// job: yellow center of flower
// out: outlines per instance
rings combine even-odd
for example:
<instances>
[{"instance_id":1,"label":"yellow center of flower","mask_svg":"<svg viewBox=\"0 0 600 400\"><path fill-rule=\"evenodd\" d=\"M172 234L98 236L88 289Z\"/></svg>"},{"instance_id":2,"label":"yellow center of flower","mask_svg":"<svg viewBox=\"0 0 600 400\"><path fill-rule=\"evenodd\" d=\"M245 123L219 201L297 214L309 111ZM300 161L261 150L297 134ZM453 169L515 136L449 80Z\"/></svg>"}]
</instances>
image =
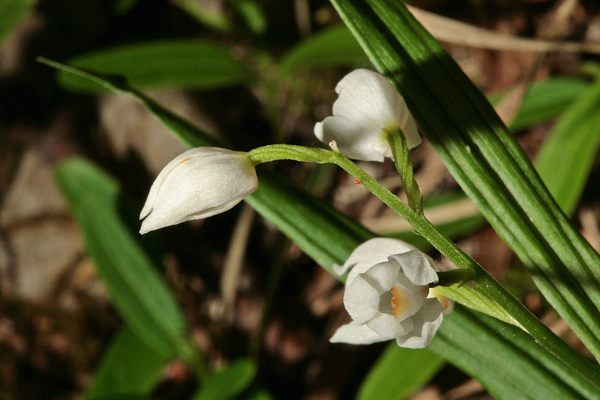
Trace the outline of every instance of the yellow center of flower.
<instances>
[{"instance_id":1,"label":"yellow center of flower","mask_svg":"<svg viewBox=\"0 0 600 400\"><path fill-rule=\"evenodd\" d=\"M411 298L407 294L402 288L395 284L392 289L392 295L391 304L393 309L391 314L398 318L409 310L411 306L412 302Z\"/></svg>"}]
</instances>

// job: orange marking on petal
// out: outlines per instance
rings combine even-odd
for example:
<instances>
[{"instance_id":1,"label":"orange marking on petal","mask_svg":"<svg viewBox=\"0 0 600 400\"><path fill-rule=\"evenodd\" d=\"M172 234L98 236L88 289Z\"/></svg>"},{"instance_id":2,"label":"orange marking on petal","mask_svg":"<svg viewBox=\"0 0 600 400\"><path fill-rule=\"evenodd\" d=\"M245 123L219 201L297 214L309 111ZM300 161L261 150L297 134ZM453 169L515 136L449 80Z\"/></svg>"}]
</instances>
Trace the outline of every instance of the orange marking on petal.
<instances>
[{"instance_id":1,"label":"orange marking on petal","mask_svg":"<svg viewBox=\"0 0 600 400\"><path fill-rule=\"evenodd\" d=\"M182 163L187 161L191 158L187 158L183 160L180 162Z\"/></svg>"},{"instance_id":2,"label":"orange marking on petal","mask_svg":"<svg viewBox=\"0 0 600 400\"><path fill-rule=\"evenodd\" d=\"M408 298L403 298L403 294L401 290L400 290L396 284L392 289L392 293L393 297L392 296L391 304L393 308L392 314L397 318L403 314L409 309L410 305L410 299ZM409 300L408 302L403 300Z\"/></svg>"}]
</instances>

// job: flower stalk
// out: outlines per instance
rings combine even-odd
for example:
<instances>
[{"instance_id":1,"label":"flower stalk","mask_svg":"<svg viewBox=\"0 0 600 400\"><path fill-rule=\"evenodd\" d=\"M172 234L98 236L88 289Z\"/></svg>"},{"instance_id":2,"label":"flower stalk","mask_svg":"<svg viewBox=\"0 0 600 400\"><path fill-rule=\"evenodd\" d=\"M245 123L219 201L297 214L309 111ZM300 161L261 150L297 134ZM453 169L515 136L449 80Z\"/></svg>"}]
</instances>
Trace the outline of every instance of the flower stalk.
<instances>
[{"instance_id":1,"label":"flower stalk","mask_svg":"<svg viewBox=\"0 0 600 400\"><path fill-rule=\"evenodd\" d=\"M423 204L421 191L414 177L413 168L413 164L406 138L402 129L399 125L394 123L387 126L383 130L391 149L396 168L399 174L407 196L409 207L414 210L417 214L423 215Z\"/></svg>"},{"instance_id":2,"label":"flower stalk","mask_svg":"<svg viewBox=\"0 0 600 400\"><path fill-rule=\"evenodd\" d=\"M331 163L334 156L331 151L319 148L313 148L295 145L279 144L274 144L256 148L246 153L246 156L255 166L264 163L282 160L290 160L302 162Z\"/></svg>"},{"instance_id":3,"label":"flower stalk","mask_svg":"<svg viewBox=\"0 0 600 400\"><path fill-rule=\"evenodd\" d=\"M332 150L292 145L280 144L264 146L251 151L245 154L255 165L262 163L285 159L303 162L333 163L339 166L358 180L374 194L411 224L417 232L430 241L432 245L459 267L470 271L470 277L474 277L476 268L481 268L476 262L463 252L456 245L437 230L424 216L422 212L415 211L350 160L339 150L336 144L333 140L330 144ZM402 165L403 171L409 170L404 176L412 176L412 163L409 154ZM420 191L415 181L411 190L413 201L418 197L419 203L421 198ZM399 135L393 133L389 136L397 136L394 143L401 143L397 147L402 147L402 138L401 131L397 131ZM465 274L461 274L461 279L453 283L463 282ZM450 282L446 279L446 285Z\"/></svg>"}]
</instances>

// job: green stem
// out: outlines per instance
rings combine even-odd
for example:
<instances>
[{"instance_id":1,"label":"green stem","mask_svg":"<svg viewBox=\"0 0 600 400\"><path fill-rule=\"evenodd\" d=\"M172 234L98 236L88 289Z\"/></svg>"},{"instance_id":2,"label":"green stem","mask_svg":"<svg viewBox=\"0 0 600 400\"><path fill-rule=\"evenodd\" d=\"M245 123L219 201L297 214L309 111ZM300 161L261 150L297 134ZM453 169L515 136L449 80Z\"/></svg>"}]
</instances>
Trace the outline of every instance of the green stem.
<instances>
[{"instance_id":1,"label":"green stem","mask_svg":"<svg viewBox=\"0 0 600 400\"><path fill-rule=\"evenodd\" d=\"M418 214L423 214L423 207L421 191L414 177L413 168L413 164L404 133L398 124L395 123L384 128L386 137L392 151L394 162L397 170L399 174L407 196L409 206Z\"/></svg>"},{"instance_id":2,"label":"green stem","mask_svg":"<svg viewBox=\"0 0 600 400\"><path fill-rule=\"evenodd\" d=\"M332 151L319 148L311 148L302 146L282 144L273 144L254 149L246 153L246 155L255 165L280 160L291 160L303 162L311 162L322 163L333 162L334 154Z\"/></svg>"},{"instance_id":3,"label":"green stem","mask_svg":"<svg viewBox=\"0 0 600 400\"><path fill-rule=\"evenodd\" d=\"M577 371L585 371L593 365L590 361L582 357L551 331L547 326L542 323L513 296L492 277L474 260L465 253L433 226L422 214L418 214L373 178L342 154L334 149L336 156L333 162L357 179L375 195L407 221L413 228L417 232L424 237L438 250L459 268L471 268L475 273L473 282L479 290L502 307L515 321L539 343Z\"/></svg>"}]
</instances>

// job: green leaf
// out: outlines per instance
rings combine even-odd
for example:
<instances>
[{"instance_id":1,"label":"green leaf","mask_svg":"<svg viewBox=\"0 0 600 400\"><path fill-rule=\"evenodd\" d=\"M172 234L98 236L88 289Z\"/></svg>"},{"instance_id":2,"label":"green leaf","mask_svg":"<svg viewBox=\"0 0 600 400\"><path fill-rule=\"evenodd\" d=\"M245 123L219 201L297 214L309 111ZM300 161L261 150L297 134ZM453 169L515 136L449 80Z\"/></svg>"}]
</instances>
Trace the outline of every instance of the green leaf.
<instances>
[{"instance_id":1,"label":"green leaf","mask_svg":"<svg viewBox=\"0 0 600 400\"><path fill-rule=\"evenodd\" d=\"M556 205L528 159L488 102L434 38L417 22L404 5L392 0L331 0L366 51L374 65L389 78L404 96L410 109L421 128L463 189L474 201L501 237L508 243L531 273L540 290L593 353L600 357L600 275L593 272L600 263L600 257L572 226L567 218ZM510 311L525 329L541 341L550 338L535 320L512 305L504 303L514 309ZM498 289L485 278L477 277L478 288L492 298L497 297ZM545 345L569 362L568 350L562 342L553 339ZM585 286L577 278L586 280Z\"/></svg>"},{"instance_id":2,"label":"green leaf","mask_svg":"<svg viewBox=\"0 0 600 400\"><path fill-rule=\"evenodd\" d=\"M226 87L250 83L254 76L242 62L234 58L228 50L217 44L194 40L172 40L140 43L111 48L79 56L69 61L70 64L86 69L92 69L104 74L125 76L132 85L141 88L166 89L178 88L203 89ZM97 92L102 88L88 80L69 74L59 73L59 82L68 89L80 92Z\"/></svg>"},{"instance_id":3,"label":"green leaf","mask_svg":"<svg viewBox=\"0 0 600 400\"><path fill-rule=\"evenodd\" d=\"M553 129L537 155L535 165L542 179L564 212L569 215L574 211L586 182L597 152L600 139L600 79L595 84L585 90L578 99L567 109Z\"/></svg>"},{"instance_id":4,"label":"green leaf","mask_svg":"<svg viewBox=\"0 0 600 400\"><path fill-rule=\"evenodd\" d=\"M524 129L546 121L561 114L564 111L590 86L589 83L583 80L570 77L556 77L541 82L537 82L532 85L525 95L520 109L515 118L508 127L513 131L516 131Z\"/></svg>"},{"instance_id":5,"label":"green leaf","mask_svg":"<svg viewBox=\"0 0 600 400\"><path fill-rule=\"evenodd\" d=\"M260 182L259 189L246 199L301 247L307 254L314 258L325 268L331 271L331 263L343 264L350 252L364 241L373 237L372 233L301 190L290 185L287 181L259 170ZM580 394L597 393L587 398L600 399L600 387L597 383L600 379L600 371L597 365L590 362L559 339L551 331L540 324L539 330L545 335L544 344L553 348L555 352L551 352L544 348L539 351L546 357L554 358L560 355L561 359L555 362L557 379L567 382ZM217 145L214 138L206 134L198 128L177 116L120 80L104 77L47 60L39 59L44 63L60 69L84 76L97 82L114 91L128 93L138 100L158 119L171 129L180 140L190 146ZM450 351L451 347L460 342L460 337L450 335L446 345L449 347L446 357L450 362L461 365L464 354ZM300 212L293 213L293 219L288 213L277 211L283 205L270 197L278 192L288 209L297 208ZM510 331L505 335L499 330L501 340L518 347L523 345L517 341ZM474 344L470 351L482 356L486 353L486 348ZM490 376L481 371L473 370L473 376L485 382ZM508 369L505 373L527 375L527 370ZM475 323L470 329L473 335L485 332ZM311 239L323 231L330 231L319 241ZM438 334L446 329L443 323ZM528 349L523 349L524 355ZM442 351L439 347L436 352Z\"/></svg>"},{"instance_id":6,"label":"green leaf","mask_svg":"<svg viewBox=\"0 0 600 400\"><path fill-rule=\"evenodd\" d=\"M534 400L543 399L582 399L599 398L598 390L591 387L588 392L574 390L561 372L564 367L560 360L547 352L526 333L513 326L464 308L458 305L451 314L444 316L443 329L440 329L430 344L430 349L444 357L453 360L454 364L469 374L478 378L483 385L495 398L515 400L524 399Z\"/></svg>"},{"instance_id":7,"label":"green leaf","mask_svg":"<svg viewBox=\"0 0 600 400\"><path fill-rule=\"evenodd\" d=\"M177 356L188 351L182 347L185 343L186 323L174 299L157 271L130 232L123 223L118 214L118 200L120 189L116 181L86 160L74 157L60 163L55 170L57 181L78 223L86 243L86 248L94 262L116 306L134 333L156 352L165 357Z\"/></svg>"},{"instance_id":8,"label":"green leaf","mask_svg":"<svg viewBox=\"0 0 600 400\"><path fill-rule=\"evenodd\" d=\"M359 400L400 400L408 397L425 384L444 366L444 360L430 350L426 349L414 350L400 347L392 342L388 347L371 370L361 385L357 398ZM410 364L410 368L405 367Z\"/></svg>"},{"instance_id":9,"label":"green leaf","mask_svg":"<svg viewBox=\"0 0 600 400\"><path fill-rule=\"evenodd\" d=\"M335 66L351 66L368 61L367 56L347 27L343 25L340 25L321 32L305 40L284 55L279 65L279 70L283 73L291 73L300 68Z\"/></svg>"},{"instance_id":10,"label":"green leaf","mask_svg":"<svg viewBox=\"0 0 600 400\"><path fill-rule=\"evenodd\" d=\"M215 373L203 382L203 385L193 397L193 400L225 400L234 398L245 390L252 382L256 373L256 367L252 360L244 358L245 359L239 359L226 368Z\"/></svg>"},{"instance_id":11,"label":"green leaf","mask_svg":"<svg viewBox=\"0 0 600 400\"><path fill-rule=\"evenodd\" d=\"M32 11L32 7L35 1L36 0L2 0L0 3L0 46L19 23Z\"/></svg>"},{"instance_id":12,"label":"green leaf","mask_svg":"<svg viewBox=\"0 0 600 400\"><path fill-rule=\"evenodd\" d=\"M170 358L158 353L144 341L139 338L130 328L124 328L113 341L96 372L92 383L85 395L84 400L102 399L109 396L122 395L131 395L148 396L151 392Z\"/></svg>"},{"instance_id":13,"label":"green leaf","mask_svg":"<svg viewBox=\"0 0 600 400\"><path fill-rule=\"evenodd\" d=\"M230 3L237 11L241 15L252 32L257 35L261 35L265 33L267 26L266 18L260 5L256 0L230 0Z\"/></svg>"}]
</instances>

